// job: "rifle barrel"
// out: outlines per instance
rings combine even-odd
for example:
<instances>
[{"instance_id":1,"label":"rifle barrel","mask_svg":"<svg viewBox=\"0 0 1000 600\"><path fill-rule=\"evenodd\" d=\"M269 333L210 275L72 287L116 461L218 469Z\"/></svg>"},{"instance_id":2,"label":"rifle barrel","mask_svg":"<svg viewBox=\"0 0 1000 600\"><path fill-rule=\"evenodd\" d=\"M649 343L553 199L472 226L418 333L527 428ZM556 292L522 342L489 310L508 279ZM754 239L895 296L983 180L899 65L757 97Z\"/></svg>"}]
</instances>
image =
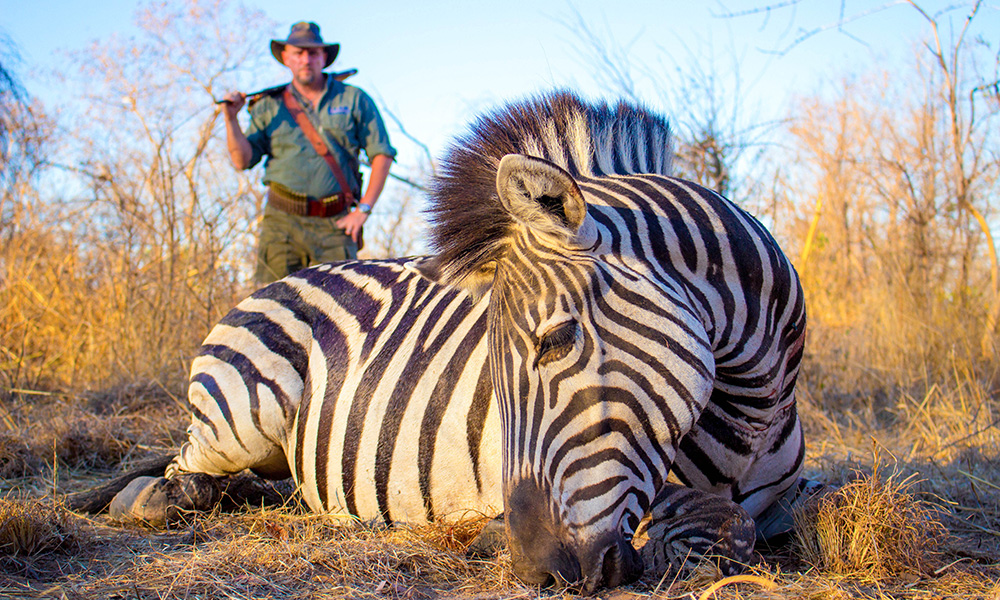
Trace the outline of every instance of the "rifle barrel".
<instances>
[{"instance_id":1,"label":"rifle barrel","mask_svg":"<svg viewBox=\"0 0 1000 600\"><path fill-rule=\"evenodd\" d=\"M251 93L245 94L249 104L254 99L283 89L289 84L283 84L281 85L267 88ZM358 69L349 69L345 71L330 73L333 78L339 81L343 81L357 73ZM230 101L226 99L221 99L214 102L216 104L230 103Z\"/></svg>"}]
</instances>

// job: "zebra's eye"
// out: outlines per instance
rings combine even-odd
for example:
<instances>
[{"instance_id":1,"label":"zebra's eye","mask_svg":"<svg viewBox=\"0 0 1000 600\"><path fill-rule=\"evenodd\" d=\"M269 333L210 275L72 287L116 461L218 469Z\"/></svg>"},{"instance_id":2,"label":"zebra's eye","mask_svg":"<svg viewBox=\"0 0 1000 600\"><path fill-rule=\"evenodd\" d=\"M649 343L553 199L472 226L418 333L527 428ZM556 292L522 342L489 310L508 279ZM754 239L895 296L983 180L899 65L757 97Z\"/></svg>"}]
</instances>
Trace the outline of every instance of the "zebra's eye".
<instances>
[{"instance_id":1,"label":"zebra's eye","mask_svg":"<svg viewBox=\"0 0 1000 600\"><path fill-rule=\"evenodd\" d=\"M577 324L575 319L559 325L545 333L541 338L538 345L538 353L535 363L536 367L556 361L568 355L575 343Z\"/></svg>"}]
</instances>

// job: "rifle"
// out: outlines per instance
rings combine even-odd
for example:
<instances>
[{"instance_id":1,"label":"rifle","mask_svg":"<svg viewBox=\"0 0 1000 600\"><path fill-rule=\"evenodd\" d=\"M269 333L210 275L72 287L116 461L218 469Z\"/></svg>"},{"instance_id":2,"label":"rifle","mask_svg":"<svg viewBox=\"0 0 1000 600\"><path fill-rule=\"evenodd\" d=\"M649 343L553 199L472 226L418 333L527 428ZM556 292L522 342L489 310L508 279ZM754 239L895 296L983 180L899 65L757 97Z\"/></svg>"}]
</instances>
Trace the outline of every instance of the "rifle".
<instances>
[{"instance_id":1,"label":"rifle","mask_svg":"<svg viewBox=\"0 0 1000 600\"><path fill-rule=\"evenodd\" d=\"M247 109L257 101L264 97L280 93L290 84L283 84L281 85L260 90L246 95ZM350 69L340 72L334 72L328 74L338 81L343 81L357 73L358 69ZM229 103L231 101L224 99L219 100L215 100L215 104Z\"/></svg>"}]
</instances>

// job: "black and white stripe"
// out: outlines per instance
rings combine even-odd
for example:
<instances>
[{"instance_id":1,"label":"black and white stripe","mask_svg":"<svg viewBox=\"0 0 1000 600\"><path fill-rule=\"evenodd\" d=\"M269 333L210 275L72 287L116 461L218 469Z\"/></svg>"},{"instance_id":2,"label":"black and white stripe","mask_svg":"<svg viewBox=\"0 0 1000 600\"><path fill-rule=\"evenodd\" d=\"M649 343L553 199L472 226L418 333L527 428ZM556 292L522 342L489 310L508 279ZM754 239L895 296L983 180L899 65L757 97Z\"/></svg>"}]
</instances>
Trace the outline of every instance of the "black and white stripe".
<instances>
[{"instance_id":1,"label":"black and white stripe","mask_svg":"<svg viewBox=\"0 0 1000 600\"><path fill-rule=\"evenodd\" d=\"M346 513L391 521L423 521L468 508L502 511L498 488L500 473L495 404L492 399L485 345L485 302L475 306L466 292L434 284L420 276L402 260L341 263L309 269L265 287L241 303L212 330L193 366L189 396L194 415L190 436L171 472L233 473L248 467L273 477L293 476L312 510Z\"/></svg>"},{"instance_id":2,"label":"black and white stripe","mask_svg":"<svg viewBox=\"0 0 1000 600\"><path fill-rule=\"evenodd\" d=\"M422 521L470 510L506 514L516 570L527 581L581 581L586 590L631 579L642 569L629 541L673 471L684 485L737 503L758 519L799 479L803 445L793 397L805 326L803 298L794 270L766 230L752 217L719 195L669 176L669 137L665 121L634 105L592 105L563 92L517 104L481 118L447 155L431 199L433 258L350 262L310 268L262 289L240 304L212 331L192 369L190 439L169 472L231 473L249 467L272 477L293 475L311 509L396 521Z\"/></svg>"}]
</instances>

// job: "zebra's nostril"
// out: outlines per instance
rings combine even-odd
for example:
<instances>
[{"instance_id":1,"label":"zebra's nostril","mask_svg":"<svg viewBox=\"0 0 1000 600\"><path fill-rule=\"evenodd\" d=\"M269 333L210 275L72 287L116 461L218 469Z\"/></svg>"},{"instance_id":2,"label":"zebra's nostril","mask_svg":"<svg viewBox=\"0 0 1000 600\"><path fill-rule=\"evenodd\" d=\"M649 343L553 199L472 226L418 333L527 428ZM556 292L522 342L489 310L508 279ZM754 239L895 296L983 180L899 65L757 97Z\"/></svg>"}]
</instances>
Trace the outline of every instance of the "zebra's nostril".
<instances>
[{"instance_id":1,"label":"zebra's nostril","mask_svg":"<svg viewBox=\"0 0 1000 600\"><path fill-rule=\"evenodd\" d=\"M629 583L639 578L643 572L643 563L637 552L627 540L621 538L606 552L602 565L602 574L603 586L612 587Z\"/></svg>"},{"instance_id":2,"label":"zebra's nostril","mask_svg":"<svg viewBox=\"0 0 1000 600\"><path fill-rule=\"evenodd\" d=\"M595 550L589 563L584 562L590 566L583 593L591 594L601 587L614 587L633 582L641 576L644 570L642 560L638 553L624 536L618 534L605 539L605 543L594 545Z\"/></svg>"},{"instance_id":3,"label":"zebra's nostril","mask_svg":"<svg viewBox=\"0 0 1000 600\"><path fill-rule=\"evenodd\" d=\"M578 585L582 578L581 564L572 548L567 546L552 515L549 500L551 492L531 479L525 479L513 484L505 500L505 515L514 572L525 584L564 588Z\"/></svg>"},{"instance_id":4,"label":"zebra's nostril","mask_svg":"<svg viewBox=\"0 0 1000 600\"><path fill-rule=\"evenodd\" d=\"M622 578L620 569L621 561L620 553L617 547L613 546L607 550L602 561L601 576L601 580L603 584L609 587L617 586Z\"/></svg>"},{"instance_id":5,"label":"zebra's nostril","mask_svg":"<svg viewBox=\"0 0 1000 600\"><path fill-rule=\"evenodd\" d=\"M564 548L560 549L556 556L556 560L550 565L550 576L551 580L550 584L557 588L571 588L578 585L583 580L579 560Z\"/></svg>"}]
</instances>

